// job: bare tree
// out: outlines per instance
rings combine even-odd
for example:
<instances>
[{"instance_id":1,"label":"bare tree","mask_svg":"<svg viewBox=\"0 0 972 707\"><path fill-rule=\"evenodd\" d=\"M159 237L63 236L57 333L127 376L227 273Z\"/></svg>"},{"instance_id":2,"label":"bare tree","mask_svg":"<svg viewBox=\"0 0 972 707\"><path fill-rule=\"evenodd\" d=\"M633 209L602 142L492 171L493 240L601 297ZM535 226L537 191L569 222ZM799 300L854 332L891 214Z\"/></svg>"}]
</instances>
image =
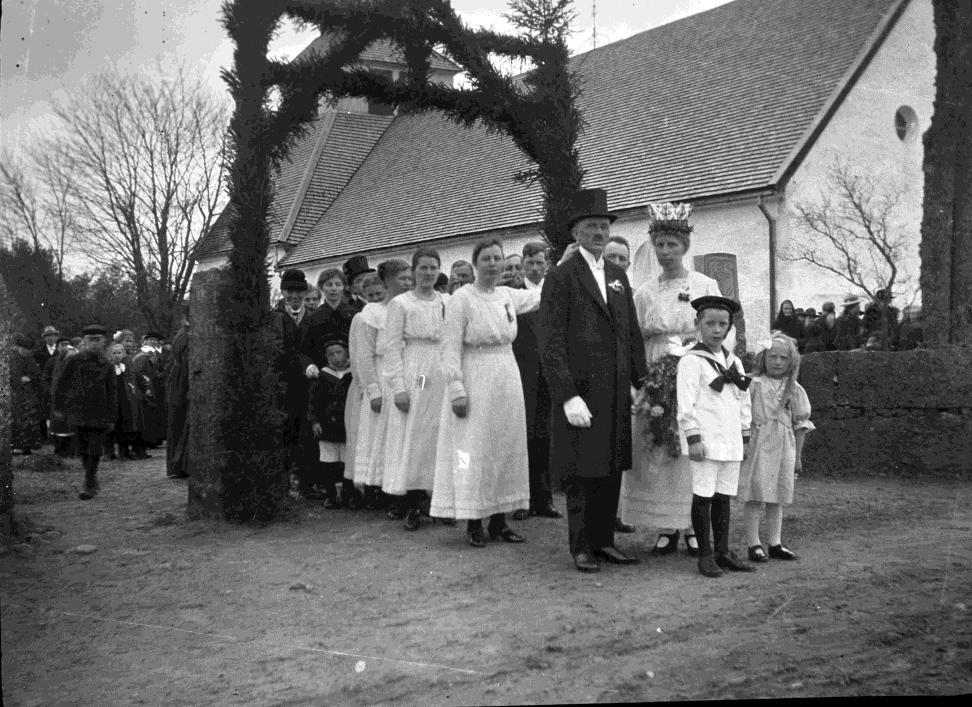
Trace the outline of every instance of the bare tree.
<instances>
[{"instance_id":1,"label":"bare tree","mask_svg":"<svg viewBox=\"0 0 972 707\"><path fill-rule=\"evenodd\" d=\"M827 186L817 201L794 204L798 225L807 237L802 240L795 240L790 252L782 257L794 261L805 261L842 278L873 299L878 290L885 289L891 294L896 286L909 278L902 266L910 246L908 236L896 227L895 214L902 195L901 188L885 185L879 186L871 176L859 172L840 160L835 160L829 169Z\"/></svg>"},{"instance_id":2,"label":"bare tree","mask_svg":"<svg viewBox=\"0 0 972 707\"><path fill-rule=\"evenodd\" d=\"M193 274L195 246L225 204L223 185L225 136L228 111L195 79L191 79L184 68L171 77L155 79L106 73L91 78L72 96L54 107L65 129L48 144L49 165L70 176L72 184L70 198L84 227L80 250L94 264L105 267L117 263L134 284L138 307L150 324L164 332L170 331Z\"/></svg>"}]
</instances>

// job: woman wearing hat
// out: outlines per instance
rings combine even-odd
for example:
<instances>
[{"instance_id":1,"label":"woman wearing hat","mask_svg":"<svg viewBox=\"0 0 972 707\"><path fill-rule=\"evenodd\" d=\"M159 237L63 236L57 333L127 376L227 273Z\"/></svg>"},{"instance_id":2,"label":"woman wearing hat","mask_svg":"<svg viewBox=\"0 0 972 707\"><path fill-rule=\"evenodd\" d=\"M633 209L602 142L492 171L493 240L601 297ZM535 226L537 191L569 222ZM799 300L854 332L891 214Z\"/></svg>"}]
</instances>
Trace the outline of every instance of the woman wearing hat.
<instances>
[{"instance_id":1,"label":"woman wearing hat","mask_svg":"<svg viewBox=\"0 0 972 707\"><path fill-rule=\"evenodd\" d=\"M864 340L862 335L860 298L856 296L848 296L843 302L843 310L840 316L836 318L834 343L837 350L851 350L860 348Z\"/></svg>"},{"instance_id":2,"label":"woman wearing hat","mask_svg":"<svg viewBox=\"0 0 972 707\"><path fill-rule=\"evenodd\" d=\"M40 447L43 442L43 416L41 412L41 396L42 374L34 358L31 339L18 333L14 338L14 346L9 356L11 403L11 448L22 450L24 454L31 454L32 449Z\"/></svg>"},{"instance_id":3,"label":"woman wearing hat","mask_svg":"<svg viewBox=\"0 0 972 707\"><path fill-rule=\"evenodd\" d=\"M657 278L650 279L635 292L634 299L649 365L669 354L680 355L684 344L696 337L695 312L691 303L694 298L710 295L721 296L717 282L701 273L687 270L683 261L689 247L692 228L687 222L692 209L690 204L650 204L649 208L651 241L661 272ZM642 421L634 427L632 469L623 476L621 496L622 519L627 523L659 528L659 534L652 551L656 555L676 552L680 529L684 529L684 541L690 555L698 555L698 546L691 524L692 481L688 456L672 457L665 446L652 444L644 435Z\"/></svg>"}]
</instances>

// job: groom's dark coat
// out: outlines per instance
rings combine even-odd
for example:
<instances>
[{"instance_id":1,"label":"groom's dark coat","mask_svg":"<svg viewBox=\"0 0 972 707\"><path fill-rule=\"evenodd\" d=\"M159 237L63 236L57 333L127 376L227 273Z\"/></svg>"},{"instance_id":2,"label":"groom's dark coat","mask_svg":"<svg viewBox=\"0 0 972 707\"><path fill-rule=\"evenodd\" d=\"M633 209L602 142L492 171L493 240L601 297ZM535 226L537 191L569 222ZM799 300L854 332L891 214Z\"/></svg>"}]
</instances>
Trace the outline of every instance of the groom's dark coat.
<instances>
[{"instance_id":1,"label":"groom's dark coat","mask_svg":"<svg viewBox=\"0 0 972 707\"><path fill-rule=\"evenodd\" d=\"M645 352L629 283L624 270L610 262L604 262L607 302L602 299L595 277L580 252L546 275L539 315L539 337L542 365L550 393L552 409L551 474L562 481L571 477L602 478L617 475L631 467L631 406L630 387L637 384L646 374ZM572 427L566 419L562 403L579 394L593 415L591 428Z\"/></svg>"}]
</instances>

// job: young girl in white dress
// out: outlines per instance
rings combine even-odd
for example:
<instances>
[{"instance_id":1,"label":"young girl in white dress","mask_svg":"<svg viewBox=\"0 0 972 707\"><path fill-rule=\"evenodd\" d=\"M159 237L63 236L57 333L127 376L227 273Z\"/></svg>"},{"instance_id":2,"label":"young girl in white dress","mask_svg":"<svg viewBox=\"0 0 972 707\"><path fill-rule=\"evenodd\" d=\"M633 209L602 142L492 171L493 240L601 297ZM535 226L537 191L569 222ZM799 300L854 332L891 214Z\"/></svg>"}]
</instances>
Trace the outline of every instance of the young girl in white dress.
<instances>
[{"instance_id":1,"label":"young girl in white dress","mask_svg":"<svg viewBox=\"0 0 972 707\"><path fill-rule=\"evenodd\" d=\"M761 343L765 348L757 354L755 374L750 390L752 405L752 433L748 458L741 465L737 498L745 502L744 520L749 560L765 563L768 559L795 560L797 556L781 543L782 507L793 502L794 480L802 467L801 456L806 433L815 428L810 420L811 408L807 393L797 381L800 358L795 340L775 330L769 341ZM764 550L759 537L760 512L765 503L768 553Z\"/></svg>"},{"instance_id":2,"label":"young girl in white dress","mask_svg":"<svg viewBox=\"0 0 972 707\"><path fill-rule=\"evenodd\" d=\"M513 544L525 540L507 525L505 513L528 507L530 498L525 410L522 385L511 345L517 334L517 315L538 309L541 290L521 290L497 285L505 265L501 243L492 238L475 245L472 261L476 271L475 282L456 290L447 304L443 352L447 386L441 408L434 481L430 513L433 517L467 519L467 540L474 547L484 547L487 542L481 519L489 518L488 533Z\"/></svg>"},{"instance_id":3,"label":"young girl in white dress","mask_svg":"<svg viewBox=\"0 0 972 707\"><path fill-rule=\"evenodd\" d=\"M351 369L361 398L358 406L359 414L355 430L355 449L352 460L353 466L351 473L354 482L365 487L365 508L378 508L378 495L383 479L383 444L387 420L382 417L384 391L382 386L383 360L386 345L385 328L388 302L394 297L412 288L412 277L408 262L400 260L389 260L378 265L378 273L386 288L386 296L382 302L370 302L354 317L350 330Z\"/></svg>"},{"instance_id":4,"label":"young girl in white dress","mask_svg":"<svg viewBox=\"0 0 972 707\"><path fill-rule=\"evenodd\" d=\"M432 491L441 406L446 386L441 354L447 296L434 290L439 271L440 257L437 251L429 247L421 247L413 255L411 268L417 288L392 299L388 306L385 329L386 351L384 359L385 398L383 402L383 414L388 414L385 434L383 492L398 497L400 507L405 509L405 530L415 531L420 525L420 506Z\"/></svg>"}]
</instances>

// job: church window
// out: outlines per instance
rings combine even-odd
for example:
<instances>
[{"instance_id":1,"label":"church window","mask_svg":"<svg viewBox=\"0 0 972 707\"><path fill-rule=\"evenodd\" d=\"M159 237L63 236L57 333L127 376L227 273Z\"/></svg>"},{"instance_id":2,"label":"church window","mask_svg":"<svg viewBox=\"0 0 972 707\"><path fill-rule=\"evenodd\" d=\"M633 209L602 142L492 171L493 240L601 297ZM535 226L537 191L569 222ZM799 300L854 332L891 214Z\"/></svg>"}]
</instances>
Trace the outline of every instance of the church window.
<instances>
[{"instance_id":1,"label":"church window","mask_svg":"<svg viewBox=\"0 0 972 707\"><path fill-rule=\"evenodd\" d=\"M900 141L907 141L914 137L917 125L917 116L913 108L905 105L898 108L894 117L894 124L896 133Z\"/></svg>"}]
</instances>

